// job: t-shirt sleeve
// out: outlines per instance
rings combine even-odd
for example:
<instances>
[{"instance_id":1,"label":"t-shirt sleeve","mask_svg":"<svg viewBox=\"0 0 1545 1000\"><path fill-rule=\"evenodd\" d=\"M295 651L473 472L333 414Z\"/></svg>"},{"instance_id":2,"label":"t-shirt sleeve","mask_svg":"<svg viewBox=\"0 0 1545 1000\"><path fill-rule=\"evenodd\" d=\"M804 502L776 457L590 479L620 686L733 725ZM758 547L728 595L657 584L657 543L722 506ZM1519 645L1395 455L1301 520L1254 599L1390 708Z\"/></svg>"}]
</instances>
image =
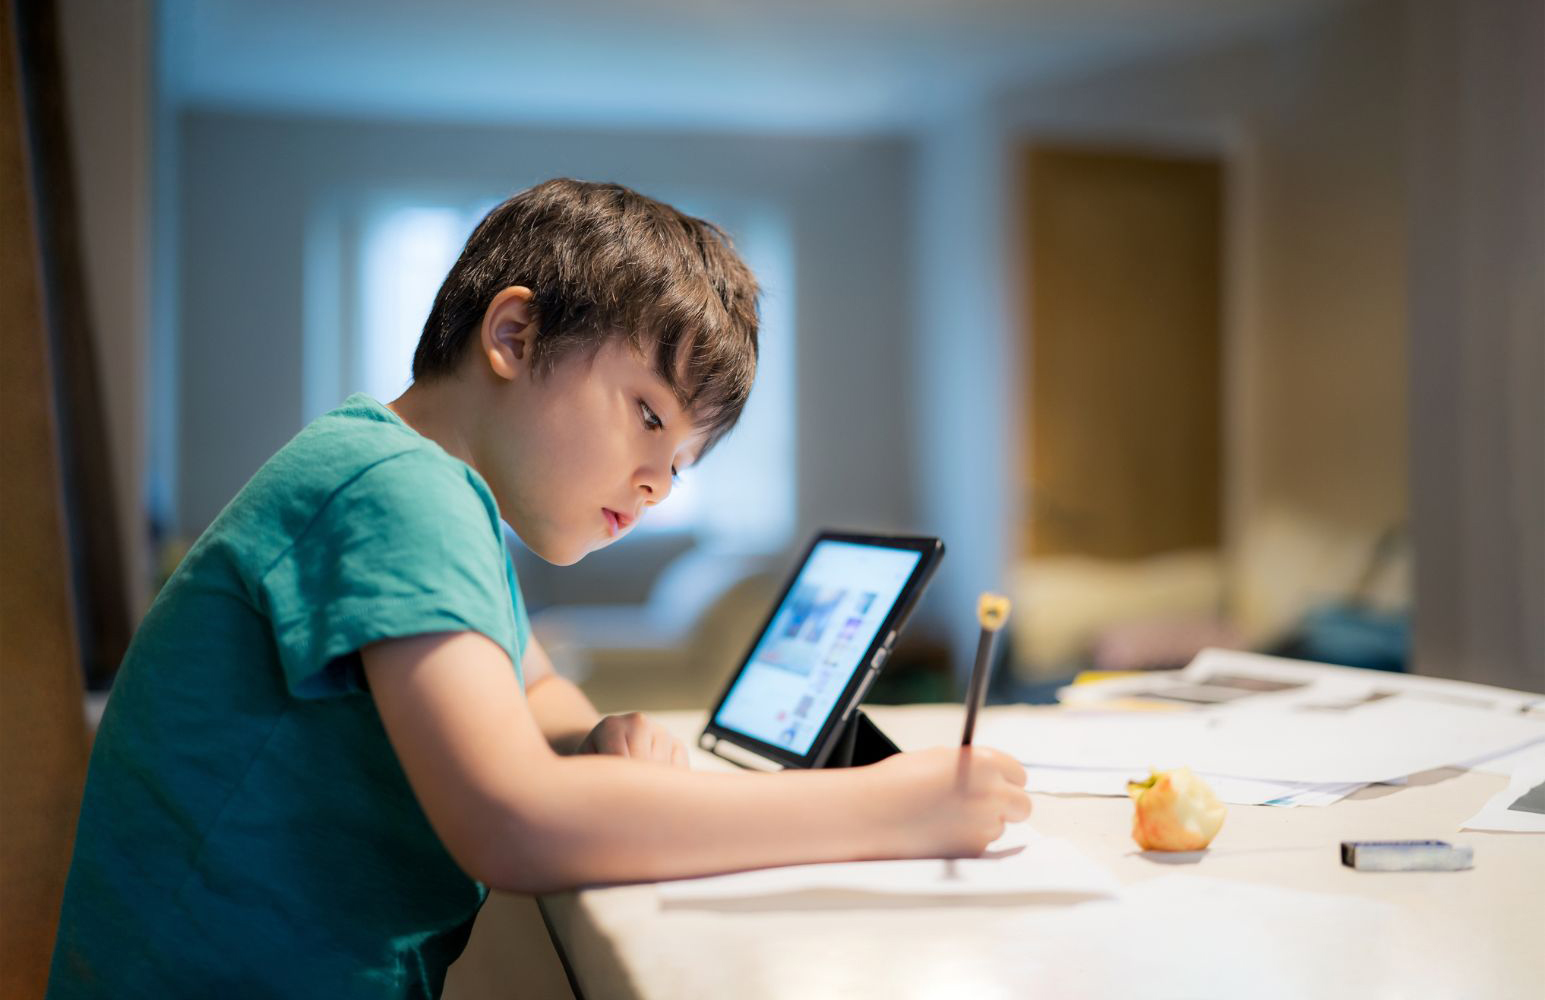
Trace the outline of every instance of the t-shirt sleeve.
<instances>
[{"instance_id":1,"label":"t-shirt sleeve","mask_svg":"<svg viewBox=\"0 0 1545 1000\"><path fill-rule=\"evenodd\" d=\"M476 630L499 644L517 665L522 647L524 609L513 587L496 515L463 472L432 456L409 452L376 463L332 493L302 533L263 575L261 589L269 612L287 687L296 697L322 697L364 690L357 650L372 642L438 632Z\"/></svg>"}]
</instances>

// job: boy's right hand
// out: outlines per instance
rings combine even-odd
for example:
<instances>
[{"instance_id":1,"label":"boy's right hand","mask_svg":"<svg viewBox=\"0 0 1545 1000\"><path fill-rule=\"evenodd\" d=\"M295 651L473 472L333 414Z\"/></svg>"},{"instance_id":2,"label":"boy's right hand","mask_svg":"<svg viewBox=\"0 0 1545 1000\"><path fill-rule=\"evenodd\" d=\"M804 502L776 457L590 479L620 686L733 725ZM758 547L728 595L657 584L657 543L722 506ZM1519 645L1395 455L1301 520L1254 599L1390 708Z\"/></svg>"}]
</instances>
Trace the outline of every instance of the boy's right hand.
<instances>
[{"instance_id":1,"label":"boy's right hand","mask_svg":"<svg viewBox=\"0 0 1545 1000\"><path fill-rule=\"evenodd\" d=\"M883 774L899 797L901 854L908 857L970 857L979 855L1003 833L1006 824L1025 820L1032 809L1025 787L1028 778L1022 765L1011 757L991 748L955 746L894 755L872 766L877 775Z\"/></svg>"}]
</instances>

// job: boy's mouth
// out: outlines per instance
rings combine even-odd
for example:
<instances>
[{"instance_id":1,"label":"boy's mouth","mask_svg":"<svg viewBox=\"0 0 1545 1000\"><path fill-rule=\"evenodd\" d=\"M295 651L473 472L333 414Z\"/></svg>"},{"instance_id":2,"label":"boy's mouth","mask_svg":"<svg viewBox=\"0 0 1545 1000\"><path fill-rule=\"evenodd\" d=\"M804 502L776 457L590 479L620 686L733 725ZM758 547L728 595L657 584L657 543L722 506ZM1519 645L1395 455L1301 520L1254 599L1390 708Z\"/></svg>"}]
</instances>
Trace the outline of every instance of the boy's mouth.
<instances>
[{"instance_id":1,"label":"boy's mouth","mask_svg":"<svg viewBox=\"0 0 1545 1000\"><path fill-rule=\"evenodd\" d=\"M613 537L617 537L631 525L633 518L609 508L603 508L603 513L608 522L609 534Z\"/></svg>"}]
</instances>

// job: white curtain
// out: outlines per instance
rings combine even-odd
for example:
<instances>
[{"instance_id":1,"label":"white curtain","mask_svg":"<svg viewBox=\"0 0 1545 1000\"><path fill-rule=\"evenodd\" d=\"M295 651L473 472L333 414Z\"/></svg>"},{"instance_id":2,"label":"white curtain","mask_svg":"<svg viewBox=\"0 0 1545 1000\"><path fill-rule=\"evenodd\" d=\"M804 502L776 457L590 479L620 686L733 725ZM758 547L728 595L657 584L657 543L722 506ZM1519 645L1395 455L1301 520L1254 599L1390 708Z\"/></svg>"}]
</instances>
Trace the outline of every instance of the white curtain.
<instances>
[{"instance_id":1,"label":"white curtain","mask_svg":"<svg viewBox=\"0 0 1545 1000\"><path fill-rule=\"evenodd\" d=\"M1434 0L1408 4L1409 179L1411 260L1411 467L1416 566L1415 665L1420 672L1545 692L1545 5L1536 0Z\"/></svg>"}]
</instances>

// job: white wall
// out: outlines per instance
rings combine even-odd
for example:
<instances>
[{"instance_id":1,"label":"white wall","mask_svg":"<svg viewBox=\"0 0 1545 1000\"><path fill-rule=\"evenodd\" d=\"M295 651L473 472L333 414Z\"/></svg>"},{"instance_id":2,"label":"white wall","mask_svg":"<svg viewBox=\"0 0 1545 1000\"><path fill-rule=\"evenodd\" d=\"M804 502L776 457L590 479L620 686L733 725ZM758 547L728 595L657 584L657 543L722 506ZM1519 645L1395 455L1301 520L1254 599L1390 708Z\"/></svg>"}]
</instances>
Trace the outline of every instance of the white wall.
<instances>
[{"instance_id":1,"label":"white wall","mask_svg":"<svg viewBox=\"0 0 1545 1000\"><path fill-rule=\"evenodd\" d=\"M1405 275L1401 94L1400 3L1353 4L1271 38L1170 61L1114 71L1077 85L1022 96L1006 113L1018 136L1059 136L1058 121L1080 121L1115 137L1132 125L1139 144L1165 131L1212 145L1226 162L1230 224L1226 240L1226 520L1232 560L1232 613L1258 642L1290 628L1305 606L1349 591L1377 535L1408 520Z\"/></svg>"},{"instance_id":2,"label":"white wall","mask_svg":"<svg viewBox=\"0 0 1545 1000\"><path fill-rule=\"evenodd\" d=\"M510 192L554 175L614 180L669 198L675 192L771 202L789 218L794 239L798 374L797 517L800 536L823 524L897 531L913 524L908 416L910 302L904 297L910 259L910 153L902 141L696 134L607 134L507 128L305 120L194 112L182 117L180 269L180 525L187 534L199 532L266 458L300 428L302 411L303 241L308 211L335 194L377 186Z\"/></svg>"},{"instance_id":3,"label":"white wall","mask_svg":"<svg viewBox=\"0 0 1545 1000\"><path fill-rule=\"evenodd\" d=\"M937 214L982 189L998 202L961 218L947 252L920 241L936 268L948 268L964 244L1008 253L1008 281L985 269L975 299L1004 301L997 326L972 332L977 348L1012 366L1019 334L1015 307L1029 292L1013 273L1019 211L1009 184L983 182L986 175L1007 176L1025 143L1040 142L1216 152L1226 162L1229 229L1225 236L1226 532L1234 559L1232 612L1259 641L1287 628L1309 603L1350 589L1377 533L1407 520L1407 452L1405 268L1399 3L1357 4L1266 38L1130 66L999 96L975 146L998 158L996 168L963 161L927 177L925 200ZM1001 533L997 568L985 561L973 570L984 587L1018 552L1010 529ZM1009 510L988 516L993 528L1019 520L1011 477L996 476ZM1011 391L997 420L1017 429L1023 418L1024 396ZM986 506L948 518L947 533L962 536ZM974 385L954 393L961 406L980 405ZM953 146L948 125L929 138L944 149ZM950 502L945 481L924 509ZM1004 391L989 380L989 398ZM1018 448L1000 452L1011 463Z\"/></svg>"},{"instance_id":4,"label":"white wall","mask_svg":"<svg viewBox=\"0 0 1545 1000\"><path fill-rule=\"evenodd\" d=\"M1217 152L1227 163L1226 303L1226 512L1236 587L1231 609L1257 640L1284 629L1309 603L1346 592L1380 529L1405 523L1415 544L1415 667L1423 672L1545 691L1545 261L1545 9L1533 0L1502 0L1495 4L1370 0L1324 12L1276 35L1003 95L962 144L957 121L928 135L920 181L923 271L960 277L959 262L1015 244L1001 220L1017 218L1009 186L983 181L1008 170L1018 142L1042 140ZM962 506L949 478L920 478L920 509L949 537L971 536L975 523L997 519L990 502ZM1008 300L997 324L968 334L976 348L1012 360L1017 333L1013 305L1023 288L968 267L979 301ZM996 563L982 546L972 587L999 576L1016 550L1007 531ZM977 387L947 380L943 407L983 413ZM933 442L920 430L925 455L946 455L959 429ZM1396 572L1386 597L1410 601L1414 584ZM926 221L930 215L954 220L942 246ZM1012 506L1012 477L991 476ZM1000 418L1018 426L1017 395Z\"/></svg>"},{"instance_id":5,"label":"white wall","mask_svg":"<svg viewBox=\"0 0 1545 1000\"><path fill-rule=\"evenodd\" d=\"M977 635L976 598L984 589L1002 591L1007 567L1017 546L1015 507L1019 428L1015 418L1019 366L1007 271L1009 191L1005 175L1004 132L988 110L944 121L920 138L915 202L918 231L911 292L914 366L911 387L914 407L909 428L916 456L914 482L922 530L945 538L946 555L931 590L917 610L917 623L946 637L957 670L969 668Z\"/></svg>"}]
</instances>

